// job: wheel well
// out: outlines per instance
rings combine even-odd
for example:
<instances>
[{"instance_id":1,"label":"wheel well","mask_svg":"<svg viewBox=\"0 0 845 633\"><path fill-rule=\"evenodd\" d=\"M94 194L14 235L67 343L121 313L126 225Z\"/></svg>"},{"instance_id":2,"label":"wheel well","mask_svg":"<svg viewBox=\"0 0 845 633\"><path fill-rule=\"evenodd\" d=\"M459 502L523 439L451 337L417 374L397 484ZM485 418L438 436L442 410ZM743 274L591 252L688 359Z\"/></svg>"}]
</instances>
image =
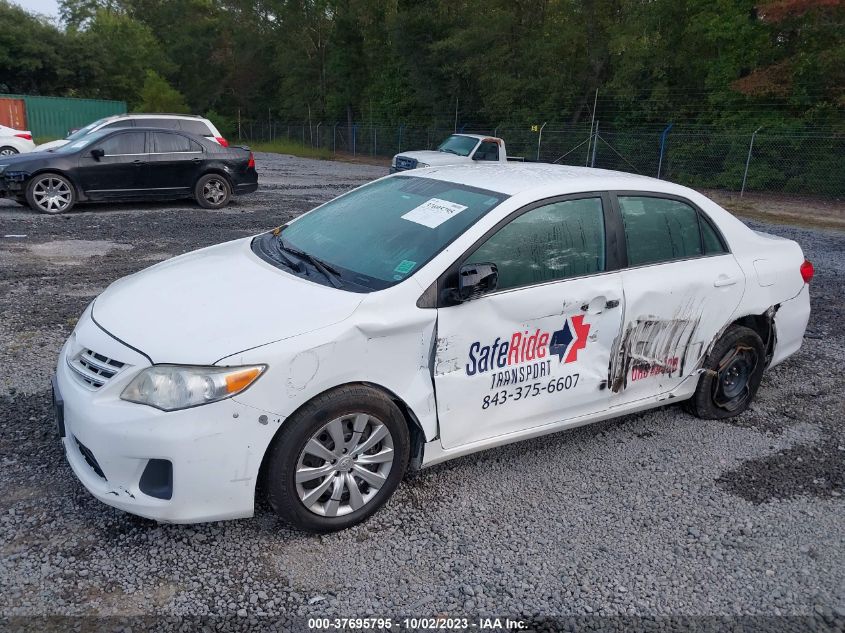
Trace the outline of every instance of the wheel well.
<instances>
[{"instance_id":1,"label":"wheel well","mask_svg":"<svg viewBox=\"0 0 845 633\"><path fill-rule=\"evenodd\" d=\"M45 174L56 174L68 180L74 188L78 199L82 196L82 192L78 184L71 176L60 170L48 168L42 168L32 173L25 181L26 186L23 191L25 191L32 179Z\"/></svg>"},{"instance_id":2,"label":"wheel well","mask_svg":"<svg viewBox=\"0 0 845 633\"><path fill-rule=\"evenodd\" d=\"M396 394L380 385L370 382L362 381L337 385L314 396L302 404L287 417L291 417L315 399L330 391L342 387L356 385L362 385L381 392L391 400L399 409L408 425L410 441L410 455L409 470L417 470L422 466L423 448L426 441L425 435L416 416L407 404ZM271 448L284 425L284 421L276 431L273 437L266 447L258 473L255 494L256 501L264 493L263 489L266 476L267 460Z\"/></svg>"},{"instance_id":3,"label":"wheel well","mask_svg":"<svg viewBox=\"0 0 845 633\"><path fill-rule=\"evenodd\" d=\"M226 180L229 186L233 191L233 184L232 180L230 176L224 169L217 167L211 167L199 175L194 183L193 189L195 189L199 181L205 176L213 174L221 176Z\"/></svg>"},{"instance_id":4,"label":"wheel well","mask_svg":"<svg viewBox=\"0 0 845 633\"><path fill-rule=\"evenodd\" d=\"M756 332L760 337L764 344L766 351L766 363L767 365L773 353L776 338L774 324L774 316L777 310L777 306L773 306L764 313L759 315L749 315L736 319L732 324L746 327Z\"/></svg>"}]
</instances>

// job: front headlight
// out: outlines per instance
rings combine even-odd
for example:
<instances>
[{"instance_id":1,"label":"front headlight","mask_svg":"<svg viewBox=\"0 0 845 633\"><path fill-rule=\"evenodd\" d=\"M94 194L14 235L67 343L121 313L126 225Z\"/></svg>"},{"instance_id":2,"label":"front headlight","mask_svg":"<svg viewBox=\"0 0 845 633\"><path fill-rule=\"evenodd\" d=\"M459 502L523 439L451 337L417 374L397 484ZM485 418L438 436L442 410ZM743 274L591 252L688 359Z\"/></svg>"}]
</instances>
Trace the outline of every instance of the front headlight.
<instances>
[{"instance_id":1,"label":"front headlight","mask_svg":"<svg viewBox=\"0 0 845 633\"><path fill-rule=\"evenodd\" d=\"M167 412L201 405L226 399L244 391L263 374L267 367L263 365L232 367L213 367L166 365L155 365L142 371L129 383L120 396L122 400L151 406Z\"/></svg>"}]
</instances>

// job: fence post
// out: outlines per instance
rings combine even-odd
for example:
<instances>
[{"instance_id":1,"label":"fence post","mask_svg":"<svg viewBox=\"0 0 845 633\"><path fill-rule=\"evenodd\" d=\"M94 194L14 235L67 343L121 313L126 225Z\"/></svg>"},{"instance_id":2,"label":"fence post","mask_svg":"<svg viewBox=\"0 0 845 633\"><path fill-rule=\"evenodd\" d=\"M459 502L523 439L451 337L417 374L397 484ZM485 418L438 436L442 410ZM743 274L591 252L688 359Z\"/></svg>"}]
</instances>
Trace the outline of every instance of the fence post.
<instances>
[{"instance_id":1,"label":"fence post","mask_svg":"<svg viewBox=\"0 0 845 633\"><path fill-rule=\"evenodd\" d=\"M317 127L316 125L317 146L318 148L321 147L320 128L322 124L322 122L318 122Z\"/></svg>"},{"instance_id":2,"label":"fence post","mask_svg":"<svg viewBox=\"0 0 845 633\"><path fill-rule=\"evenodd\" d=\"M543 128L545 127L546 123L545 121L540 128L539 133L537 147L537 149L536 159L539 163L542 136Z\"/></svg>"},{"instance_id":3,"label":"fence post","mask_svg":"<svg viewBox=\"0 0 845 633\"><path fill-rule=\"evenodd\" d=\"M660 150L658 167L657 174L657 178L660 179L661 175L661 171L664 154L666 138L669 132L673 126L673 123L669 123L663 131L661 135L660 144Z\"/></svg>"},{"instance_id":4,"label":"fence post","mask_svg":"<svg viewBox=\"0 0 845 633\"><path fill-rule=\"evenodd\" d=\"M333 153L336 153L336 134L337 124L336 122L333 126L333 138L332 149Z\"/></svg>"},{"instance_id":5,"label":"fence post","mask_svg":"<svg viewBox=\"0 0 845 633\"><path fill-rule=\"evenodd\" d=\"M599 128L599 123L600 122L596 121L595 126L594 137L592 149L592 158L591 162L590 167L594 167L595 165L596 153L599 136L598 132Z\"/></svg>"},{"instance_id":6,"label":"fence post","mask_svg":"<svg viewBox=\"0 0 845 633\"><path fill-rule=\"evenodd\" d=\"M352 144L353 156L357 155L356 154L357 146L357 131L358 125L353 123L352 130Z\"/></svg>"},{"instance_id":7,"label":"fence post","mask_svg":"<svg viewBox=\"0 0 845 633\"><path fill-rule=\"evenodd\" d=\"M757 133L761 130L763 126L759 126L752 134L747 157L741 189L740 196L742 198L744 194L744 190L746 185L746 181L750 163L755 137Z\"/></svg>"}]
</instances>

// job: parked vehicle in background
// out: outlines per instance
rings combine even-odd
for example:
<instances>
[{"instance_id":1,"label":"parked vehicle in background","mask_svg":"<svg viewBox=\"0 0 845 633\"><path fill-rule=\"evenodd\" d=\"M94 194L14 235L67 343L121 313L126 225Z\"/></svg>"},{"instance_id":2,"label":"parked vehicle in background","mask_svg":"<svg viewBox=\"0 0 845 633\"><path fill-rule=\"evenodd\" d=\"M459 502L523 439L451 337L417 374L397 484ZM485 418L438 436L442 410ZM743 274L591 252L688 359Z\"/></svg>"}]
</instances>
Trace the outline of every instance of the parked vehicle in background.
<instances>
[{"instance_id":1,"label":"parked vehicle in background","mask_svg":"<svg viewBox=\"0 0 845 633\"><path fill-rule=\"evenodd\" d=\"M31 131L17 130L0 124L0 158L33 151L36 146L32 139Z\"/></svg>"},{"instance_id":2,"label":"parked vehicle in background","mask_svg":"<svg viewBox=\"0 0 845 633\"><path fill-rule=\"evenodd\" d=\"M37 152L0 159L0 195L13 198L39 212L54 214L70 211L78 201L89 201L143 199L174 199L192 197L204 208L221 208L228 203L232 195L254 192L258 187L253 153L244 147L224 147L202 136L171 130L144 128L106 128L86 134L73 142L47 152Z\"/></svg>"},{"instance_id":3,"label":"parked vehicle in background","mask_svg":"<svg viewBox=\"0 0 845 633\"><path fill-rule=\"evenodd\" d=\"M507 162L508 159L504 140L500 138L482 135L468 134L454 134L449 137L435 150L427 150L403 152L393 157L390 173L425 167L458 164L474 161L495 162Z\"/></svg>"},{"instance_id":4,"label":"parked vehicle in background","mask_svg":"<svg viewBox=\"0 0 845 633\"><path fill-rule=\"evenodd\" d=\"M113 129L131 127L143 127L168 129L181 131L202 136L224 147L229 145L228 141L224 138L211 121L200 116L172 114L123 114L103 118L73 132L66 138L37 145L34 151L45 151L57 148L80 139L90 133L104 129Z\"/></svg>"},{"instance_id":5,"label":"parked vehicle in background","mask_svg":"<svg viewBox=\"0 0 845 633\"><path fill-rule=\"evenodd\" d=\"M62 350L53 387L59 429L72 470L89 491L104 503L163 522L200 522L252 516L260 476L273 509L298 528L321 532L352 526L373 514L393 493L406 471L515 441L681 401L701 419L729 418L749 408L765 371L799 350L810 313L809 285L813 270L796 242L756 232L700 193L665 181L617 172L543 164L506 166L489 164L441 167L383 178L346 194L274 230L189 253L117 281L89 305Z\"/></svg>"}]
</instances>

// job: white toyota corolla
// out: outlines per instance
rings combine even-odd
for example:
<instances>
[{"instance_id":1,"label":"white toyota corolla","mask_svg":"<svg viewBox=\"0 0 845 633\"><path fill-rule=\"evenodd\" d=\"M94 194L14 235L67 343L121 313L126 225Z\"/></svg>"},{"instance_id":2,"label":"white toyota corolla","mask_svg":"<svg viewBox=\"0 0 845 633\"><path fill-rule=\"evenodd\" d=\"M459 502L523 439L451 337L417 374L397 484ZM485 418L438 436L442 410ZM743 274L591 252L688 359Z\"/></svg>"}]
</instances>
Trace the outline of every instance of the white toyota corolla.
<instances>
[{"instance_id":1,"label":"white toyota corolla","mask_svg":"<svg viewBox=\"0 0 845 633\"><path fill-rule=\"evenodd\" d=\"M546 165L477 165L425 169L387 177L352 191L271 232L187 253L115 282L88 307L62 350L53 384L57 421L70 465L85 487L104 503L163 522L195 522L252 516L257 482L263 481L274 510L305 531L332 531L363 521L388 500L406 471L503 444L682 400L692 413L705 418L724 418L744 412L757 391L763 371L799 350L809 315L808 283L814 271L795 242L751 230L712 201L690 189L659 180L609 171Z\"/></svg>"}]
</instances>

